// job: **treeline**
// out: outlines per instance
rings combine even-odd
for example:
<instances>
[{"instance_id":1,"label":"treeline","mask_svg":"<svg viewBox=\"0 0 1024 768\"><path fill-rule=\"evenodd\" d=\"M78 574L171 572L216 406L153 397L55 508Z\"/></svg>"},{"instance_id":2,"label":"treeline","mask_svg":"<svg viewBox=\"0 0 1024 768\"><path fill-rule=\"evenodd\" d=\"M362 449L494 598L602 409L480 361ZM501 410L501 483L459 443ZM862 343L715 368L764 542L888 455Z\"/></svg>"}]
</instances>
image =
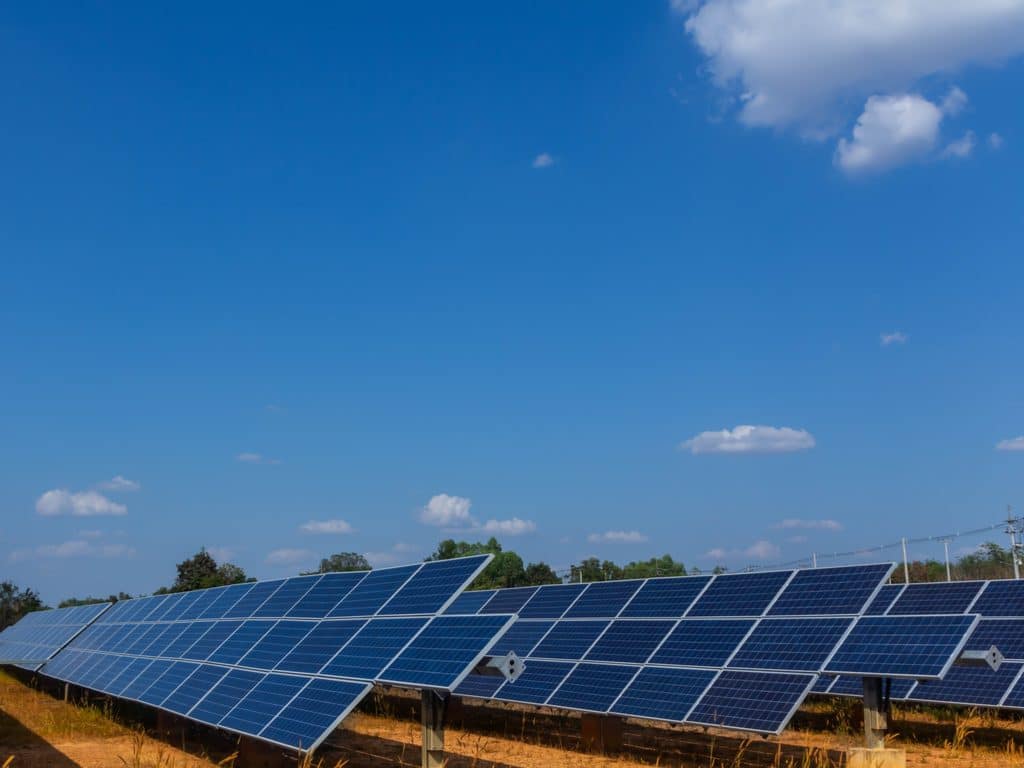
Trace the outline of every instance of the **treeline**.
<instances>
[{"instance_id":1,"label":"treeline","mask_svg":"<svg viewBox=\"0 0 1024 768\"><path fill-rule=\"evenodd\" d=\"M494 558L469 589L489 589L554 584L566 581L585 582L687 575L685 566L668 555L620 565L612 561L590 558L571 566L568 573L558 573L545 562L526 562L514 550L505 550L494 537L485 542L470 542L447 539L440 542L427 561L443 560L478 554L493 554ZM218 563L210 553L203 549L176 565L176 578L170 585L156 590L153 594L166 594L254 581L241 567L231 563ZM952 580L1003 579L1013 577L1013 562L1010 550L989 541L973 552L957 558L950 566ZM34 590L21 588L8 581L0 583L0 630L14 623L28 612L47 608ZM308 573L321 573L372 569L371 565L362 554L342 551L321 559L319 569ZM909 562L910 582L946 581L946 564L938 559ZM125 591L105 597L66 598L57 605L62 608L101 602L114 602L134 597ZM904 570L901 564L893 573L893 581L900 584L904 578ZM700 573L695 569L688 573Z\"/></svg>"}]
</instances>

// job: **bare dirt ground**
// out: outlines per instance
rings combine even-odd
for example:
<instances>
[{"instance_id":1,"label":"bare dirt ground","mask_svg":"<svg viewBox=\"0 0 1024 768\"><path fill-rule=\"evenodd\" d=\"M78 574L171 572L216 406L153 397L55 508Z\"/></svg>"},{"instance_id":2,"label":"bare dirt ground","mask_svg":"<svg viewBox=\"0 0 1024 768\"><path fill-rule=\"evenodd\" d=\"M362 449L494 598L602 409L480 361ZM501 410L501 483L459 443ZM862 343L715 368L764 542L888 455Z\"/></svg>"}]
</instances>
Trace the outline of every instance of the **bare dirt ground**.
<instances>
[{"instance_id":1,"label":"bare dirt ground","mask_svg":"<svg viewBox=\"0 0 1024 768\"><path fill-rule=\"evenodd\" d=\"M842 768L846 748L859 742L855 703L830 700L809 703L780 739L745 739L728 732L718 733L626 721L622 749L612 756L593 753L581 746L579 718L562 713L470 703L452 712L446 734L447 768L632 768L642 766L697 768ZM181 720L158 722L151 709L124 707L118 711L102 700L84 704L66 703L51 693L33 689L28 682L0 672L0 768L209 768L216 765L234 768L287 764L279 752L246 749L246 745L213 730L187 726ZM894 744L906 749L909 767L1024 768L1024 726L1020 719L997 718L989 713L896 709L893 724ZM421 735L415 699L401 696L377 696L365 712L355 713L304 768L389 768L419 765Z\"/></svg>"}]
</instances>

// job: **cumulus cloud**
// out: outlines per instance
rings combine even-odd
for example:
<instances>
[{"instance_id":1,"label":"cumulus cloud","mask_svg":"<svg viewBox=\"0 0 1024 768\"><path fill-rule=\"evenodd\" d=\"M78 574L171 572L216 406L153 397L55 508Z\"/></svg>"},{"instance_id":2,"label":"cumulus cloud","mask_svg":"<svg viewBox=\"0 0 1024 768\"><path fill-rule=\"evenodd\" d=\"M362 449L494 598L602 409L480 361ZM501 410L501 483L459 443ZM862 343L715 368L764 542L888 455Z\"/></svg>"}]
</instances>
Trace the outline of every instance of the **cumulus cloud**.
<instances>
[{"instance_id":1,"label":"cumulus cloud","mask_svg":"<svg viewBox=\"0 0 1024 768\"><path fill-rule=\"evenodd\" d=\"M127 513L127 506L113 501L97 491L71 492L65 489L55 489L43 493L37 500L35 506L37 513L44 516L56 516L66 514L74 516L101 516L106 515L119 516Z\"/></svg>"},{"instance_id":2,"label":"cumulus cloud","mask_svg":"<svg viewBox=\"0 0 1024 768\"><path fill-rule=\"evenodd\" d=\"M81 539L75 539L56 544L41 545L32 549L24 549L13 552L9 555L9 559L14 562L19 562L35 558L64 559L80 557L111 558L129 557L135 554L135 548L125 544L101 544Z\"/></svg>"},{"instance_id":3,"label":"cumulus cloud","mask_svg":"<svg viewBox=\"0 0 1024 768\"><path fill-rule=\"evenodd\" d=\"M831 519L810 519L788 518L781 521L775 527L779 529L791 529L824 530L838 532L843 530L842 524L835 520Z\"/></svg>"},{"instance_id":4,"label":"cumulus cloud","mask_svg":"<svg viewBox=\"0 0 1024 768\"><path fill-rule=\"evenodd\" d=\"M976 145L976 138L974 132L969 130L965 133L963 137L948 144L943 151L943 156L948 158L965 159L971 155Z\"/></svg>"},{"instance_id":5,"label":"cumulus cloud","mask_svg":"<svg viewBox=\"0 0 1024 768\"><path fill-rule=\"evenodd\" d=\"M315 559L315 554L309 550L294 548L281 548L270 551L265 559L266 564L277 566L286 566L312 563Z\"/></svg>"},{"instance_id":6,"label":"cumulus cloud","mask_svg":"<svg viewBox=\"0 0 1024 768\"><path fill-rule=\"evenodd\" d=\"M740 425L731 430L707 431L685 441L679 447L694 454L742 454L765 453L787 453L807 450L815 446L815 440L807 430L782 427Z\"/></svg>"},{"instance_id":7,"label":"cumulus cloud","mask_svg":"<svg viewBox=\"0 0 1024 768\"><path fill-rule=\"evenodd\" d=\"M636 530L611 530L601 533L593 533L587 536L588 543L642 543L648 541L648 537Z\"/></svg>"},{"instance_id":8,"label":"cumulus cloud","mask_svg":"<svg viewBox=\"0 0 1024 768\"><path fill-rule=\"evenodd\" d=\"M775 544L767 540L760 540L745 548L739 549L714 548L705 553L707 557L719 562L741 558L749 558L761 561L778 557L781 549Z\"/></svg>"},{"instance_id":9,"label":"cumulus cloud","mask_svg":"<svg viewBox=\"0 0 1024 768\"><path fill-rule=\"evenodd\" d=\"M141 483L126 478L121 475L117 475L110 480L102 482L98 485L99 488L111 491L138 491L141 487Z\"/></svg>"},{"instance_id":10,"label":"cumulus cloud","mask_svg":"<svg viewBox=\"0 0 1024 768\"><path fill-rule=\"evenodd\" d=\"M467 498L445 494L441 493L432 497L420 511L420 519L424 524L442 527L455 527L462 526L472 523L472 519L470 515L471 500Z\"/></svg>"},{"instance_id":11,"label":"cumulus cloud","mask_svg":"<svg viewBox=\"0 0 1024 768\"><path fill-rule=\"evenodd\" d=\"M238 462L250 464L259 464L272 465L281 463L278 459L271 458L255 452L244 452L237 455L236 459Z\"/></svg>"},{"instance_id":12,"label":"cumulus cloud","mask_svg":"<svg viewBox=\"0 0 1024 768\"><path fill-rule=\"evenodd\" d=\"M988 140L989 147L994 150L1000 150L1004 145L1004 138L999 134L994 132L989 135Z\"/></svg>"},{"instance_id":13,"label":"cumulus cloud","mask_svg":"<svg viewBox=\"0 0 1024 768\"><path fill-rule=\"evenodd\" d=\"M329 519L331 520L314 521L312 520L300 526L300 529L304 532L318 534L349 534L354 531L353 527L346 521L342 519Z\"/></svg>"},{"instance_id":14,"label":"cumulus cloud","mask_svg":"<svg viewBox=\"0 0 1024 768\"><path fill-rule=\"evenodd\" d=\"M532 167L535 169L542 169L550 167L555 164L555 158L550 154L546 152L536 155L532 162Z\"/></svg>"},{"instance_id":15,"label":"cumulus cloud","mask_svg":"<svg viewBox=\"0 0 1024 768\"><path fill-rule=\"evenodd\" d=\"M915 93L887 96L871 96L852 131L852 139L840 139L834 161L844 171L852 174L883 171L927 156L935 149L944 113L938 106Z\"/></svg>"},{"instance_id":16,"label":"cumulus cloud","mask_svg":"<svg viewBox=\"0 0 1024 768\"><path fill-rule=\"evenodd\" d=\"M536 530L536 526L534 522L515 517L505 520L489 519L479 527L480 532L491 534L501 534L513 536L534 532Z\"/></svg>"},{"instance_id":17,"label":"cumulus cloud","mask_svg":"<svg viewBox=\"0 0 1024 768\"><path fill-rule=\"evenodd\" d=\"M1020 451L1024 451L1024 436L1018 436L1018 437L1002 440L996 444L996 450L1013 452Z\"/></svg>"},{"instance_id":18,"label":"cumulus cloud","mask_svg":"<svg viewBox=\"0 0 1024 768\"><path fill-rule=\"evenodd\" d=\"M880 333L880 342L881 346L885 347L893 345L900 345L904 344L909 340L909 336L905 333L897 330L898 331L886 332Z\"/></svg>"}]
</instances>

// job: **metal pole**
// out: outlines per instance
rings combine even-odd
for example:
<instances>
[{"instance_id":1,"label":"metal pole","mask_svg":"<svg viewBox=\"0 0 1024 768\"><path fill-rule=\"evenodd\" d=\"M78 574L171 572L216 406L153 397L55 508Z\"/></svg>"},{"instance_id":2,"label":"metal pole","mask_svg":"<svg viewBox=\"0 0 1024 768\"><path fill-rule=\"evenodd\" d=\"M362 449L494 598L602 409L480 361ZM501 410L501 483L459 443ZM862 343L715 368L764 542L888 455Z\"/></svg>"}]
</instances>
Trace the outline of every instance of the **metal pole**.
<instances>
[{"instance_id":1,"label":"metal pole","mask_svg":"<svg viewBox=\"0 0 1024 768\"><path fill-rule=\"evenodd\" d=\"M909 584L909 567L907 551L907 542L905 536L901 539L903 558L904 580L904 584Z\"/></svg>"},{"instance_id":2,"label":"metal pole","mask_svg":"<svg viewBox=\"0 0 1024 768\"><path fill-rule=\"evenodd\" d=\"M947 582L951 582L951 572L949 552L949 539L947 538L943 540L945 555L946 568Z\"/></svg>"},{"instance_id":3,"label":"metal pole","mask_svg":"<svg viewBox=\"0 0 1024 768\"><path fill-rule=\"evenodd\" d=\"M1016 527L1017 521L1012 515L1012 507L1007 506L1007 527L1006 532L1010 535L1011 545L1011 556L1015 579L1020 579L1018 552L1016 537L1017 529Z\"/></svg>"},{"instance_id":4,"label":"metal pole","mask_svg":"<svg viewBox=\"0 0 1024 768\"><path fill-rule=\"evenodd\" d=\"M864 717L865 747L869 749L881 749L885 747L885 737L887 729L887 719L881 678L875 677L863 677L863 699Z\"/></svg>"},{"instance_id":5,"label":"metal pole","mask_svg":"<svg viewBox=\"0 0 1024 768\"><path fill-rule=\"evenodd\" d=\"M817 568L817 557L816 553L812 553L812 566L813 568Z\"/></svg>"},{"instance_id":6,"label":"metal pole","mask_svg":"<svg viewBox=\"0 0 1024 768\"><path fill-rule=\"evenodd\" d=\"M421 695L422 748L422 755L421 764L422 768L443 768L445 763L444 752L444 715L447 701L447 697L430 690L422 690Z\"/></svg>"}]
</instances>

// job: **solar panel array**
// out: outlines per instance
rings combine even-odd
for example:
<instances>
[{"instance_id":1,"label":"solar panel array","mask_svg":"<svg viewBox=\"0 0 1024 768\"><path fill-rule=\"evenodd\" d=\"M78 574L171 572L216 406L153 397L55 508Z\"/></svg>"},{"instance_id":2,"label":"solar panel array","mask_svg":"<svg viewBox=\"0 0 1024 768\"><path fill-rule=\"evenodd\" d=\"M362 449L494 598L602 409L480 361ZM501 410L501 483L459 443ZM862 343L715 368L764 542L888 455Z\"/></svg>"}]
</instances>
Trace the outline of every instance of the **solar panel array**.
<instances>
[{"instance_id":1,"label":"solar panel array","mask_svg":"<svg viewBox=\"0 0 1024 768\"><path fill-rule=\"evenodd\" d=\"M515 611L517 620L493 647L494 654L514 649L527 663L517 682L471 675L455 690L458 695L778 734L812 688L831 687L838 673L941 678L959 655L978 618L961 615L905 618L863 615L880 600L892 568L891 564L560 585L464 594L454 606L484 615L492 610Z\"/></svg>"},{"instance_id":2,"label":"solar panel array","mask_svg":"<svg viewBox=\"0 0 1024 768\"><path fill-rule=\"evenodd\" d=\"M968 650L985 651L995 645L1006 660L996 672L986 667L954 667L939 681L894 681L890 698L902 701L1024 709L1024 581L996 580L885 585L866 612L876 616L910 623L930 620L935 613L958 613L962 622L978 617L964 647ZM846 696L862 696L861 678L845 675L830 681L825 678L815 692Z\"/></svg>"},{"instance_id":3,"label":"solar panel array","mask_svg":"<svg viewBox=\"0 0 1024 768\"><path fill-rule=\"evenodd\" d=\"M207 724L298 750L313 750L376 683L446 690L454 689L513 620L507 615L439 615L491 559L488 555L363 572L331 573L121 601L74 639L67 648L43 668L44 674L124 699L140 702Z\"/></svg>"},{"instance_id":4,"label":"solar panel array","mask_svg":"<svg viewBox=\"0 0 1024 768\"><path fill-rule=\"evenodd\" d=\"M49 610L35 611L24 616L19 622L0 633L0 664L11 664L34 670L52 657L101 614L111 606L110 602Z\"/></svg>"}]
</instances>

